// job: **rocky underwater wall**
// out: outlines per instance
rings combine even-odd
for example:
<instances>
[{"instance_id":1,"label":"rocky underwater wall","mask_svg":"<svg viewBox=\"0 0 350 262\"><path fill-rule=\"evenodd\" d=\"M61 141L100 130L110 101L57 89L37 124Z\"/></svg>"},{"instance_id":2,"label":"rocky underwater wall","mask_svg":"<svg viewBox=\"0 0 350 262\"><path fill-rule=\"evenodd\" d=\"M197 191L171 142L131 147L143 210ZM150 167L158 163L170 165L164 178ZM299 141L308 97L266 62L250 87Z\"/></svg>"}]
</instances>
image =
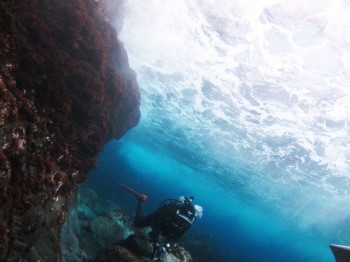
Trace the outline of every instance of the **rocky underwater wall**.
<instances>
[{"instance_id":1,"label":"rocky underwater wall","mask_svg":"<svg viewBox=\"0 0 350 262\"><path fill-rule=\"evenodd\" d=\"M95 165L97 155L105 143L112 138L119 138L137 124L140 116L139 105L139 92L134 72L129 67L126 53L113 27L109 25L95 0L51 0L23 1L8 0L0 2L0 261L61 261L59 236L61 227L65 220L70 200L76 189L76 185L83 181L86 173Z\"/></svg>"}]
</instances>

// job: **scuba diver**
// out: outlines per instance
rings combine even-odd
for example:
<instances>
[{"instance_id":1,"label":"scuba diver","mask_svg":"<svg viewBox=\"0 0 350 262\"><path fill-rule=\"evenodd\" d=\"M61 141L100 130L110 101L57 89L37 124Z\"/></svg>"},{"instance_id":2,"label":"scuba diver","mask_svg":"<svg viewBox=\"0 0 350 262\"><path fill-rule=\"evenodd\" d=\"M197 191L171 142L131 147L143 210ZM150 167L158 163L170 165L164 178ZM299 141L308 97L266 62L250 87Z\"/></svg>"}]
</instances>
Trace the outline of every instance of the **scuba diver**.
<instances>
[{"instance_id":1,"label":"scuba diver","mask_svg":"<svg viewBox=\"0 0 350 262\"><path fill-rule=\"evenodd\" d=\"M201 218L203 210L201 206L192 204L194 198L181 196L177 199L168 199L161 202L159 208L152 213L146 216L143 215L144 202L147 198L147 196L139 193L127 186L119 183L120 185L134 195L138 200L137 208L134 222L135 228L142 228L150 226L152 230L150 234L153 244L153 260L157 260L161 253L166 252L170 245L168 242L175 242L183 236L191 226L196 217ZM165 238L167 244L162 247L160 244L160 239L161 237Z\"/></svg>"}]
</instances>

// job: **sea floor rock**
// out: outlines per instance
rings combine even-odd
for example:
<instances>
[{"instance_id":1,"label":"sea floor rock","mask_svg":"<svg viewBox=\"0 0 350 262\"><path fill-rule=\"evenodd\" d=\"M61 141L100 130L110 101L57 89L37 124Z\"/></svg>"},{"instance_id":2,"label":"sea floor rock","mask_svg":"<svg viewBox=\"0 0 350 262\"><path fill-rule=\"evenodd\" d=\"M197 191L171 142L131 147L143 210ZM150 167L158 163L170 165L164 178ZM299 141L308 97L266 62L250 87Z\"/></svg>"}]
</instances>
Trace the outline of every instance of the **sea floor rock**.
<instances>
[{"instance_id":1,"label":"sea floor rock","mask_svg":"<svg viewBox=\"0 0 350 262\"><path fill-rule=\"evenodd\" d=\"M118 245L113 245L108 248L97 255L95 259L96 262L145 262L144 260L137 256L126 248L122 246Z\"/></svg>"},{"instance_id":2,"label":"sea floor rock","mask_svg":"<svg viewBox=\"0 0 350 262\"><path fill-rule=\"evenodd\" d=\"M66 262L83 261L94 261L97 254L111 245L117 243L132 232L132 222L128 216L115 204L110 201L100 199L93 190L83 185L79 187L76 202L72 201L67 218L66 222L63 226L61 234L61 240L62 254Z\"/></svg>"},{"instance_id":3,"label":"sea floor rock","mask_svg":"<svg viewBox=\"0 0 350 262\"><path fill-rule=\"evenodd\" d=\"M115 204L103 199L99 199L95 192L91 188L81 185L78 192L77 202L72 204L61 234L61 244L63 257L65 262L82 261L141 261L146 262L151 261L153 250L152 240L149 237L150 228L140 229L133 228L133 219ZM172 244L166 250L166 252L159 253L159 262L188 262L192 261L191 255L181 244ZM204 240L200 239L191 239L199 249L200 243L209 243L209 240ZM89 206L90 215L88 217L81 210Z\"/></svg>"}]
</instances>

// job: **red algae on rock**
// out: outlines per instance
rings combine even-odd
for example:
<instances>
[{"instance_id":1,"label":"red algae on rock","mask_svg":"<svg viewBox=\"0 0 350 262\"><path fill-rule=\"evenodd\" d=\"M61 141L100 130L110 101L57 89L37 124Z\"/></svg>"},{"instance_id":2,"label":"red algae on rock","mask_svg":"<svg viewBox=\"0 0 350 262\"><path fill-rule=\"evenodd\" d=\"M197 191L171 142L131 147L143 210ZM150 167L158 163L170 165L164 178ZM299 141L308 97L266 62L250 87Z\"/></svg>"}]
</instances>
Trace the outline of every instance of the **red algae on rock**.
<instances>
[{"instance_id":1,"label":"red algae on rock","mask_svg":"<svg viewBox=\"0 0 350 262\"><path fill-rule=\"evenodd\" d=\"M134 72L129 67L126 53L122 45L118 40L116 32L103 16L96 1L90 0L12 1L8 0L0 2L0 260L15 261L60 261L59 232L68 209L70 197L74 192L77 184L84 180L85 173L95 164L97 155L105 143L112 138L119 138L136 125L140 117L139 104L139 92Z\"/></svg>"}]
</instances>

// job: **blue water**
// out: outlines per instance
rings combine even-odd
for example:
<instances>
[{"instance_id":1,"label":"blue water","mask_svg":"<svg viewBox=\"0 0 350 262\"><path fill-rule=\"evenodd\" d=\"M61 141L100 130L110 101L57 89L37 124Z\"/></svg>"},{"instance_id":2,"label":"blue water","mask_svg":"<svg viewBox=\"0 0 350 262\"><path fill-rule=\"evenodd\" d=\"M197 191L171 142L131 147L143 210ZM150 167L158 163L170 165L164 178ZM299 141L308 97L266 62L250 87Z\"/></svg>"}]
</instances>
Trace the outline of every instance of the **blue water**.
<instances>
[{"instance_id":1,"label":"blue water","mask_svg":"<svg viewBox=\"0 0 350 262\"><path fill-rule=\"evenodd\" d=\"M256 1L224 0L126 0L124 8L125 18L122 29L118 34L128 53L130 65L136 72L141 94L141 119L139 124L119 141L112 141L105 146L96 169L91 173L90 180L106 198L116 200L132 215L136 204L134 199L115 184L120 181L148 194L147 207L149 212L156 208L162 199L193 194L197 202L205 208L203 218L194 225L194 229L210 233L218 245L233 257L241 257L245 261L335 261L328 245L332 243L349 245L350 199L350 88L349 60L350 6L347 0L311 0L299 1L277 0Z\"/></svg>"},{"instance_id":2,"label":"blue water","mask_svg":"<svg viewBox=\"0 0 350 262\"><path fill-rule=\"evenodd\" d=\"M204 207L204 214L202 218L197 220L192 229L210 234L217 242L219 253L223 250L232 257L240 256L246 261L332 261L333 257L329 248L327 240L321 238L317 234L313 234L308 230L303 230L278 219L272 214L259 209L259 207L246 203L234 198L226 191L208 174L199 174L195 171L171 158L151 149L134 143L128 135L120 141L112 141L106 145L99 158L97 167L90 173L87 183L91 185L101 197L118 202L131 216L134 212L136 207L136 199L116 185L120 182L125 183L148 195L146 213L153 211L163 199L172 198L182 195L195 196L195 202Z\"/></svg>"}]
</instances>

